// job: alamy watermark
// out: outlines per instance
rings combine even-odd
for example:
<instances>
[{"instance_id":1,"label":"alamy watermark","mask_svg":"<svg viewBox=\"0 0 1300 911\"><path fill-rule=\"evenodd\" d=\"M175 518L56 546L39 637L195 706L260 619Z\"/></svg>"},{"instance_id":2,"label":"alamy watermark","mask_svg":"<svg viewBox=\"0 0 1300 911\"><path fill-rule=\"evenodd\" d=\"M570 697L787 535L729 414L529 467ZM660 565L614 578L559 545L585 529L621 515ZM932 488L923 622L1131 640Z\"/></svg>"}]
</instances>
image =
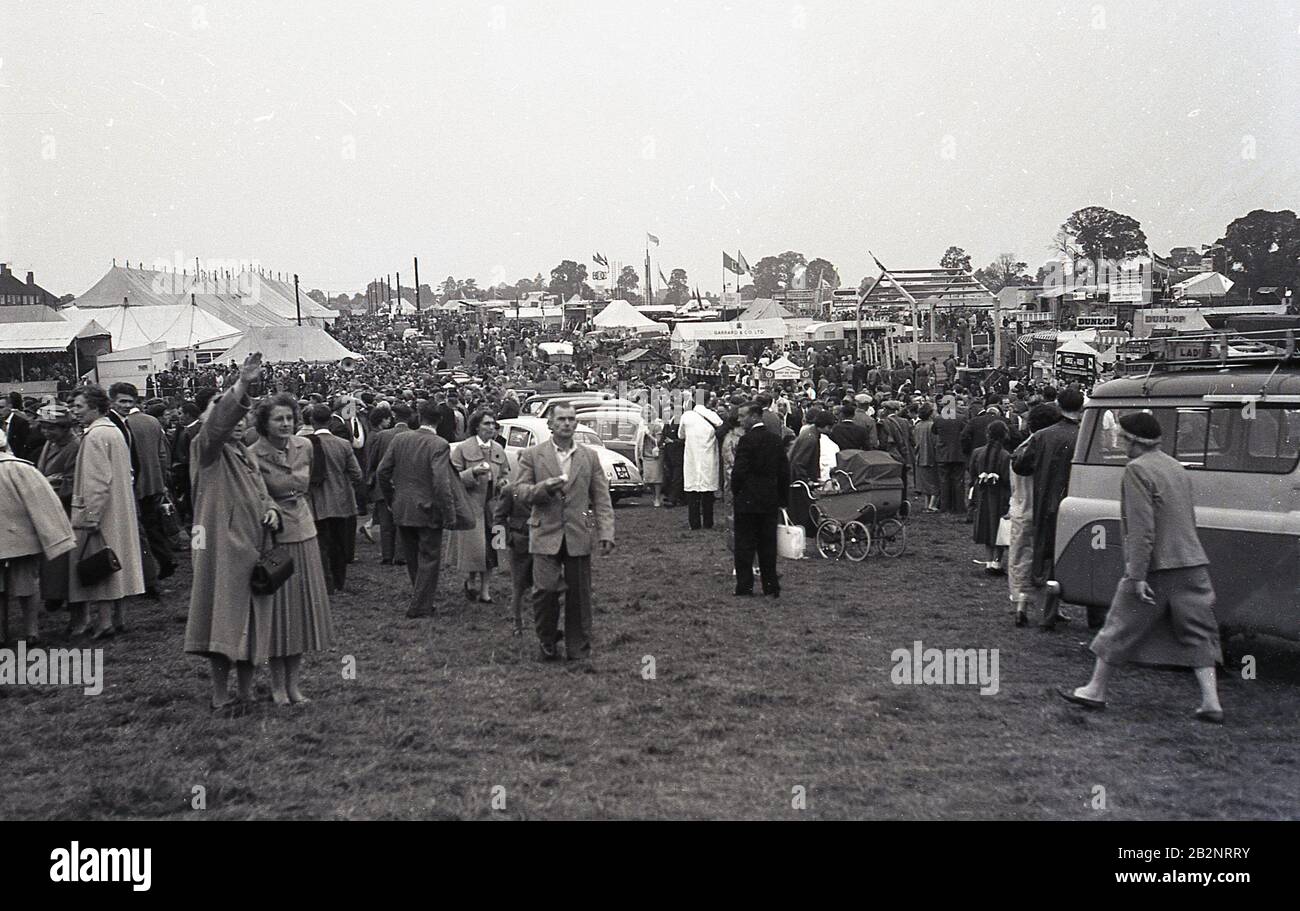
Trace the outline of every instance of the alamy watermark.
<instances>
[{"instance_id":1,"label":"alamy watermark","mask_svg":"<svg viewBox=\"0 0 1300 911\"><path fill-rule=\"evenodd\" d=\"M103 649L62 649L28 648L25 642L20 641L16 649L0 648L0 685L35 686L81 686L84 694L90 696L99 695L103 689Z\"/></svg>"},{"instance_id":2,"label":"alamy watermark","mask_svg":"<svg viewBox=\"0 0 1300 911\"><path fill-rule=\"evenodd\" d=\"M914 640L911 649L897 648L891 654L891 681L896 685L979 685L981 695L996 695L999 691L999 649L954 649L925 648L921 640Z\"/></svg>"}]
</instances>

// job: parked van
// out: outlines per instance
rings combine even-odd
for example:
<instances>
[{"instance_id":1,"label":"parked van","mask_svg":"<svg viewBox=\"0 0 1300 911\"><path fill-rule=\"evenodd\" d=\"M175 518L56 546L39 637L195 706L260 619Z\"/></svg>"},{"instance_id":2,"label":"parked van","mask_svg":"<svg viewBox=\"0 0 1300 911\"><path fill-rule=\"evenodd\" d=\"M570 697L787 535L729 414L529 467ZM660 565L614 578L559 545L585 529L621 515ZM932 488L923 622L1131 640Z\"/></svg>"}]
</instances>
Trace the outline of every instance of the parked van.
<instances>
[{"instance_id":1,"label":"parked van","mask_svg":"<svg viewBox=\"0 0 1300 911\"><path fill-rule=\"evenodd\" d=\"M1193 486L1197 525L1217 597L1216 614L1225 632L1262 632L1300 641L1300 365L1291 351L1251 360L1234 354L1231 363L1198 357L1188 364L1136 362L1125 367L1127 376L1099 385L1085 404L1068 490L1057 520L1056 580L1067 603L1108 606L1124 570L1120 524L1120 486L1127 455L1117 419L1134 410L1151 412L1162 425L1162 448L1189 469Z\"/></svg>"}]
</instances>

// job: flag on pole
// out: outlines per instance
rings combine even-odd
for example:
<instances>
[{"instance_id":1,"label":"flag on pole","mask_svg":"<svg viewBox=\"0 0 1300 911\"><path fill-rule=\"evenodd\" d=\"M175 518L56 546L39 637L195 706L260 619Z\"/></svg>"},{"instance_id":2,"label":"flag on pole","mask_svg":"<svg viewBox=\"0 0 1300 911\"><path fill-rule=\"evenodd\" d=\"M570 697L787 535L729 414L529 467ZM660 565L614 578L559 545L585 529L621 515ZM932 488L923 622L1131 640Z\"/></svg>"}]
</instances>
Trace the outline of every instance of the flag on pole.
<instances>
[{"instance_id":1,"label":"flag on pole","mask_svg":"<svg viewBox=\"0 0 1300 911\"><path fill-rule=\"evenodd\" d=\"M660 242L659 238L654 235L647 232L646 238L648 243L652 243L656 246L660 246Z\"/></svg>"},{"instance_id":2,"label":"flag on pole","mask_svg":"<svg viewBox=\"0 0 1300 911\"><path fill-rule=\"evenodd\" d=\"M743 274L742 267L724 251L723 254L723 269L739 276Z\"/></svg>"},{"instance_id":3,"label":"flag on pole","mask_svg":"<svg viewBox=\"0 0 1300 911\"><path fill-rule=\"evenodd\" d=\"M738 250L738 255L737 262L740 270L744 273L752 275L753 271L751 267L743 256L742 252Z\"/></svg>"},{"instance_id":4,"label":"flag on pole","mask_svg":"<svg viewBox=\"0 0 1300 911\"><path fill-rule=\"evenodd\" d=\"M593 261L598 264L607 268L608 268L609 264L606 258L598 252L593 256Z\"/></svg>"},{"instance_id":5,"label":"flag on pole","mask_svg":"<svg viewBox=\"0 0 1300 911\"><path fill-rule=\"evenodd\" d=\"M805 265L799 264L794 267L791 278L791 290L807 290L807 271Z\"/></svg>"},{"instance_id":6,"label":"flag on pole","mask_svg":"<svg viewBox=\"0 0 1300 911\"><path fill-rule=\"evenodd\" d=\"M820 277L818 286L819 290L832 290L831 284L823 277Z\"/></svg>"},{"instance_id":7,"label":"flag on pole","mask_svg":"<svg viewBox=\"0 0 1300 911\"><path fill-rule=\"evenodd\" d=\"M669 280L664 274L661 267L659 267L658 272L659 276L664 284L665 285L669 284Z\"/></svg>"}]
</instances>

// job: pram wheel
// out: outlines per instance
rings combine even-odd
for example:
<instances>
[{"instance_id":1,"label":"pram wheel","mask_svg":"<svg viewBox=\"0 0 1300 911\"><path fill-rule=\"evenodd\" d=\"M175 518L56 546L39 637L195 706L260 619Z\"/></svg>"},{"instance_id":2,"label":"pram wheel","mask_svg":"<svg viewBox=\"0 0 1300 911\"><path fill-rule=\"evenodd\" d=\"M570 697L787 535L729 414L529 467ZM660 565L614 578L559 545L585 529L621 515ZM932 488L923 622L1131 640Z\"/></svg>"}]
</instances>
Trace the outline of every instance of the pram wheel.
<instances>
[{"instance_id":1,"label":"pram wheel","mask_svg":"<svg viewBox=\"0 0 1300 911\"><path fill-rule=\"evenodd\" d=\"M864 523L855 520L847 523L843 528L844 554L851 562L861 562L866 559L871 550L872 542L870 531Z\"/></svg>"},{"instance_id":2,"label":"pram wheel","mask_svg":"<svg viewBox=\"0 0 1300 911\"><path fill-rule=\"evenodd\" d=\"M838 559L845 553L845 545L843 528L837 520L827 519L817 526L816 540L819 553L826 559Z\"/></svg>"},{"instance_id":3,"label":"pram wheel","mask_svg":"<svg viewBox=\"0 0 1300 911\"><path fill-rule=\"evenodd\" d=\"M901 556L906 548L906 525L897 519L891 518L883 521L877 528L877 533L876 537L879 549L883 556L894 558Z\"/></svg>"}]
</instances>

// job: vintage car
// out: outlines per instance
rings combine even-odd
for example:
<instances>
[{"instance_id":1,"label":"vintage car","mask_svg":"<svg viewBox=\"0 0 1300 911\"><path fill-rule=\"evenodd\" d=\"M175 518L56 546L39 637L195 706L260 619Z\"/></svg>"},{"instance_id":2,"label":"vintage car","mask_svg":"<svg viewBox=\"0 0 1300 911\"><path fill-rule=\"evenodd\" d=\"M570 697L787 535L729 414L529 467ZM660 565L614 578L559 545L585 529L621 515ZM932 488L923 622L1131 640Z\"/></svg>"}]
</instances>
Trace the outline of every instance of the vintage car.
<instances>
[{"instance_id":1,"label":"vintage car","mask_svg":"<svg viewBox=\"0 0 1300 911\"><path fill-rule=\"evenodd\" d=\"M645 487L640 473L635 464L625 457L606 447L600 437L588 426L579 424L575 433L575 441L596 450L609 483L612 499L635 496L644 492ZM534 417L522 417L500 420L499 434L504 438L507 460L512 473L517 467L519 453L524 449L548 441L552 435L547 421Z\"/></svg>"}]
</instances>

